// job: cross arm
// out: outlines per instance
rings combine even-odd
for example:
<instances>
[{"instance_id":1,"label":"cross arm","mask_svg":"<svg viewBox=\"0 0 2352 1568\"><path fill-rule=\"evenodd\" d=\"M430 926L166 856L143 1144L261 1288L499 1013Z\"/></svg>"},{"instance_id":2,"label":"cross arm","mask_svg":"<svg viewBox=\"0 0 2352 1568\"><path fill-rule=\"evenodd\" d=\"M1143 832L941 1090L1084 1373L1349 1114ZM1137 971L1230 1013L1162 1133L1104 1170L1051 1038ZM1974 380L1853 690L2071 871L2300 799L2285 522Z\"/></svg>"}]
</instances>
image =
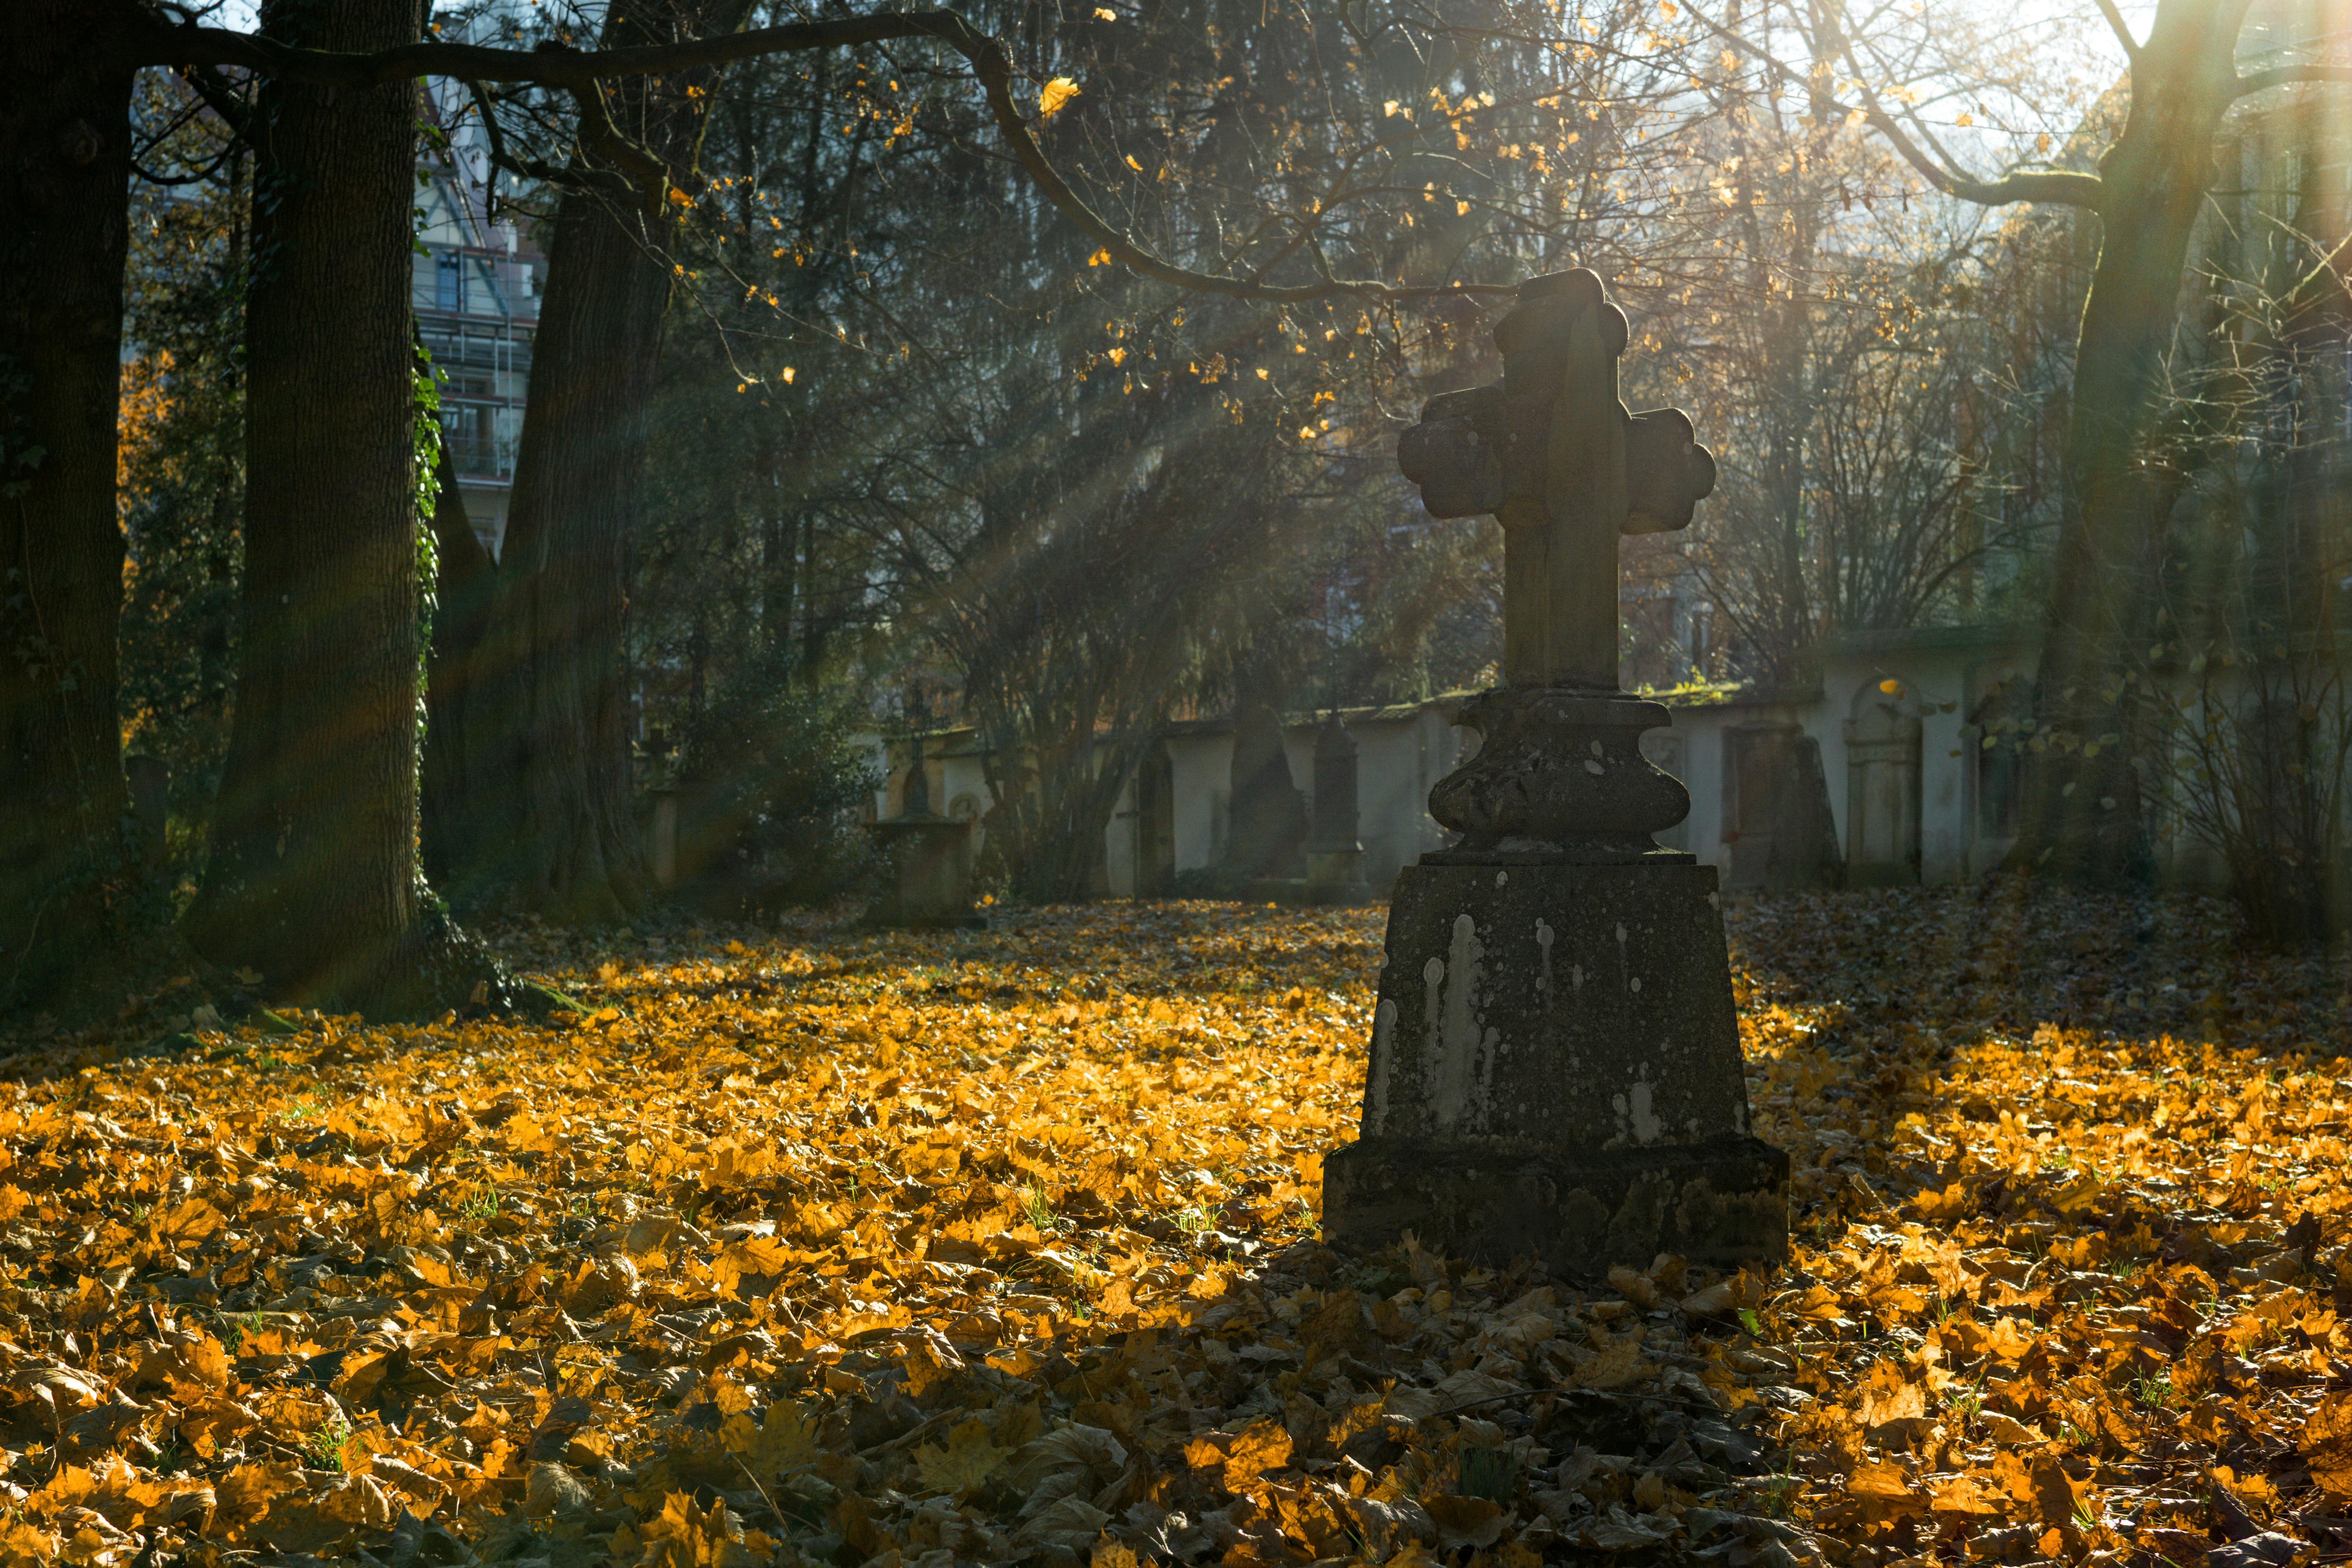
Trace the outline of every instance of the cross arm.
<instances>
[{"instance_id":1,"label":"cross arm","mask_svg":"<svg viewBox=\"0 0 2352 1568\"><path fill-rule=\"evenodd\" d=\"M1402 433L1398 461L1405 478L1422 488L1423 505L1434 518L1465 517L1501 512L1517 487L1533 492L1540 484L1546 410L1528 399L1507 398L1501 384L1438 395L1426 405L1421 421ZM1627 422L1625 447L1629 507L1621 532L1643 533L1680 529L1690 522L1696 501L1713 492L1717 466L1708 449L1696 442L1693 424L1682 411L1669 407L1624 416Z\"/></svg>"},{"instance_id":2,"label":"cross arm","mask_svg":"<svg viewBox=\"0 0 2352 1568\"><path fill-rule=\"evenodd\" d=\"M1711 451L1696 442L1693 423L1682 410L1669 407L1632 414L1629 418L1626 447L1629 510L1620 532L1633 534L1679 530L1691 522L1696 502L1713 492L1718 472Z\"/></svg>"}]
</instances>

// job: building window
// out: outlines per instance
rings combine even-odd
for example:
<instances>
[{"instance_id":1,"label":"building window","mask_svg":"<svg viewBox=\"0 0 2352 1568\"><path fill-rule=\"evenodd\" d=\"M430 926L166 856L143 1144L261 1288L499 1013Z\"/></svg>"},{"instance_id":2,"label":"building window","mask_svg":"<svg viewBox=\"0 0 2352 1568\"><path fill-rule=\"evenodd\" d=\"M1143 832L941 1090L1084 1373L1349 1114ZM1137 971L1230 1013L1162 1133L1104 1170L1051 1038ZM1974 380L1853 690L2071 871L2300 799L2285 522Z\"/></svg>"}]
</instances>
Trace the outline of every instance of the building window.
<instances>
[{"instance_id":1,"label":"building window","mask_svg":"<svg viewBox=\"0 0 2352 1568\"><path fill-rule=\"evenodd\" d=\"M478 477L503 477L504 470L499 459L489 408L478 404L445 402L440 412L445 444L455 469L461 475Z\"/></svg>"},{"instance_id":2,"label":"building window","mask_svg":"<svg viewBox=\"0 0 2352 1568\"><path fill-rule=\"evenodd\" d=\"M465 309L466 282L462 258L457 252L442 252L436 258L436 304L438 310L461 313Z\"/></svg>"}]
</instances>

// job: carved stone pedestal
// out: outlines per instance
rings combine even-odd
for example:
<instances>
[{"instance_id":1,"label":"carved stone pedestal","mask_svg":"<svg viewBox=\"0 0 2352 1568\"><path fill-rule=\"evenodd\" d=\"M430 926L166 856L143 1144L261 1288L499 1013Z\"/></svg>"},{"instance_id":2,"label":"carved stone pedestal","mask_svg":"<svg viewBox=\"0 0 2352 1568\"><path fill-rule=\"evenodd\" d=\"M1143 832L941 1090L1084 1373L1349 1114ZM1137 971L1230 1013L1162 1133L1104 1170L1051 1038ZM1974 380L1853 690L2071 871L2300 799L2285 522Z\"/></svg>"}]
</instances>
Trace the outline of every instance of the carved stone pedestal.
<instances>
[{"instance_id":1,"label":"carved stone pedestal","mask_svg":"<svg viewBox=\"0 0 2352 1568\"><path fill-rule=\"evenodd\" d=\"M1714 869L1675 851L1654 851L1633 864L1421 864L1401 872L1389 927L1360 1139L1325 1162L1325 1237L1335 1244L1383 1247L1409 1229L1446 1251L1497 1262L1531 1253L1562 1274L1597 1277L1616 1262L1643 1268L1662 1251L1721 1267L1777 1259L1786 1253L1788 1156L1751 1135Z\"/></svg>"}]
</instances>

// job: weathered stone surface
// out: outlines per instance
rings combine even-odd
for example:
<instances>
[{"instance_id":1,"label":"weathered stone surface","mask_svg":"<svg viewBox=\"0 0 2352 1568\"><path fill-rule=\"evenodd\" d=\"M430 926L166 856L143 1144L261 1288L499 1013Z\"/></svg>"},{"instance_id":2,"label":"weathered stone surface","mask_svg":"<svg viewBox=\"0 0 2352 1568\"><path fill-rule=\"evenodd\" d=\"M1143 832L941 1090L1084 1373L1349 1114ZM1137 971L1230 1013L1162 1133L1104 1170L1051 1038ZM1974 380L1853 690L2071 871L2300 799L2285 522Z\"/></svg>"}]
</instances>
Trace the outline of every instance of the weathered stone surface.
<instances>
[{"instance_id":1,"label":"weathered stone surface","mask_svg":"<svg viewBox=\"0 0 2352 1568\"><path fill-rule=\"evenodd\" d=\"M1465 837L1460 846L1434 858L1466 861L1498 851L1507 858L1622 859L1657 854L1649 836L1684 819L1690 801L1684 784L1657 767L1640 751L1640 734L1671 721L1662 704L1626 697L1541 688L1508 688L1483 693L1465 706L1456 721L1481 733L1483 742L1470 760L1438 782L1430 794L1431 815Z\"/></svg>"},{"instance_id":2,"label":"weathered stone surface","mask_svg":"<svg viewBox=\"0 0 2352 1568\"><path fill-rule=\"evenodd\" d=\"M1405 477L1421 486L1424 508L1435 518L1461 517L1499 512L1515 498L1539 495L1549 427L1550 404L1533 396L1509 397L1498 384L1439 395L1425 405L1420 421L1400 438L1399 463ZM1628 509L1619 532L1632 534L1674 531L1688 526L1697 500L1711 493L1717 476L1712 453L1696 442L1695 428L1685 413L1669 406L1624 416Z\"/></svg>"},{"instance_id":3,"label":"weathered stone surface","mask_svg":"<svg viewBox=\"0 0 2352 1568\"><path fill-rule=\"evenodd\" d=\"M1418 865L1401 872L1388 933L1360 1140L1326 1163L1326 1233L1335 1240L1381 1246L1411 1228L1433 1244L1499 1257L1531 1250L1569 1273L1601 1273L1612 1262L1647 1263L1658 1250L1732 1262L1777 1257L1785 1249L1787 1158L1751 1135L1715 870L1665 852L1645 864Z\"/></svg>"},{"instance_id":4,"label":"weathered stone surface","mask_svg":"<svg viewBox=\"0 0 2352 1568\"><path fill-rule=\"evenodd\" d=\"M1600 1279L1616 1263L1643 1268L1663 1251L1717 1268L1780 1261L1786 1255L1788 1156L1758 1138L1737 1137L1692 1145L1571 1154L1496 1144L1430 1140L1368 1139L1339 1150L1325 1162L1326 1239L1337 1246L1379 1247L1409 1231L1450 1254L1497 1264L1534 1256L1570 1278Z\"/></svg>"},{"instance_id":5,"label":"weathered stone surface","mask_svg":"<svg viewBox=\"0 0 2352 1568\"><path fill-rule=\"evenodd\" d=\"M1639 1148L1744 1134L1750 1130L1714 868L1687 863L1643 866L1415 866L1401 871L1376 1007L1362 1129L1368 1137L1501 1138L1570 1150Z\"/></svg>"}]
</instances>

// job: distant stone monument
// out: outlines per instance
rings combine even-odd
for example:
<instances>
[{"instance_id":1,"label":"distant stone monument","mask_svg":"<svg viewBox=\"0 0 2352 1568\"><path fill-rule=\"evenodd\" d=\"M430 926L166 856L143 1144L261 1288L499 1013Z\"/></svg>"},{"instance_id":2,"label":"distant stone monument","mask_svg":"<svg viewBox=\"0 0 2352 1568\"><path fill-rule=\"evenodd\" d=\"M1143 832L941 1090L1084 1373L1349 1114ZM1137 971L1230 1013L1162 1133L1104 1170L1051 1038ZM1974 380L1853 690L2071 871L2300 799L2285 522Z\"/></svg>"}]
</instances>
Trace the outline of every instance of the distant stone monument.
<instances>
[{"instance_id":1,"label":"distant stone monument","mask_svg":"<svg viewBox=\"0 0 2352 1568\"><path fill-rule=\"evenodd\" d=\"M1247 690L1236 700L1229 795L1226 864L1230 874L1243 884L1297 879L1302 876L1301 847L1307 831L1307 811L1290 770L1278 713L1261 698Z\"/></svg>"},{"instance_id":2,"label":"distant stone monument","mask_svg":"<svg viewBox=\"0 0 2352 1568\"><path fill-rule=\"evenodd\" d=\"M1325 1163L1325 1236L1340 1244L1381 1247L1409 1230L1449 1252L1498 1261L1532 1254L1563 1273L1587 1277L1668 1252L1722 1267L1786 1256L1788 1156L1752 1135L1715 870L1651 839L1687 814L1687 792L1641 754L1640 734L1671 721L1665 708L1618 690L1618 536L1684 527L1715 482L1715 464L1679 410L1627 413L1616 384L1627 323L1590 270L1530 279L1495 333L1506 367L1501 384L1434 397L1400 445L1400 463L1434 516L1497 515L1506 531L1505 684L1475 699L1457 719L1483 736L1477 753L1432 789L1430 813L1462 837L1401 871L1391 905L1360 1137Z\"/></svg>"},{"instance_id":3,"label":"distant stone monument","mask_svg":"<svg viewBox=\"0 0 2352 1568\"><path fill-rule=\"evenodd\" d=\"M1306 899L1312 903L1340 904L1362 903L1370 899L1362 847L1357 837L1359 822L1358 772L1359 747L1334 710L1318 733L1314 752L1313 801L1306 854Z\"/></svg>"},{"instance_id":4,"label":"distant stone monument","mask_svg":"<svg viewBox=\"0 0 2352 1568\"><path fill-rule=\"evenodd\" d=\"M889 884L865 919L872 925L921 928L985 928L987 919L974 911L970 847L971 823L933 812L920 734L912 741L912 758L898 816L868 825L889 864Z\"/></svg>"}]
</instances>

